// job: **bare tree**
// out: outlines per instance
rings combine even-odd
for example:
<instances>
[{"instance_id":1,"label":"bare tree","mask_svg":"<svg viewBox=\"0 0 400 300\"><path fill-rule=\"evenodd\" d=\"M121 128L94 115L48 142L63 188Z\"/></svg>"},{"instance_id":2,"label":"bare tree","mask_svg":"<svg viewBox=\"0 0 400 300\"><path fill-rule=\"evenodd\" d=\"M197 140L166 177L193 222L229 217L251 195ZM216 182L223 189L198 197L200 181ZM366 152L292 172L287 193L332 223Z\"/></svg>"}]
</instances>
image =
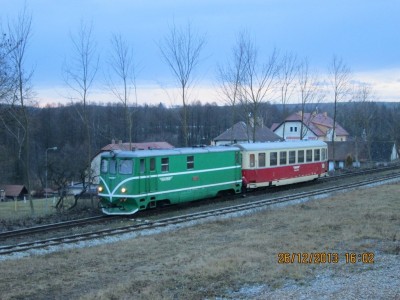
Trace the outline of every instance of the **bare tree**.
<instances>
[{"instance_id":1,"label":"bare tree","mask_svg":"<svg viewBox=\"0 0 400 300\"><path fill-rule=\"evenodd\" d=\"M31 189L30 164L30 120L28 110L28 106L33 106L32 97L31 79L34 71L26 71L26 57L27 49L31 36L31 31L32 17L27 11L25 6L16 20L8 22L8 36L6 46L6 51L10 61L10 66L12 70L12 94L2 99L8 104L6 107L6 114L1 114L1 119L8 132L14 137L17 142L19 147L18 154L18 161L23 164L23 181L29 192ZM34 206L29 193L28 194L31 212L34 213Z\"/></svg>"},{"instance_id":2,"label":"bare tree","mask_svg":"<svg viewBox=\"0 0 400 300\"><path fill-rule=\"evenodd\" d=\"M350 70L342 60L336 56L334 56L330 65L329 70L330 80L333 91L334 108L333 117L333 124L331 142L332 140L332 157L334 163L335 161L335 146L336 124L338 109L338 103L344 101L351 94L350 79Z\"/></svg>"},{"instance_id":3,"label":"bare tree","mask_svg":"<svg viewBox=\"0 0 400 300\"><path fill-rule=\"evenodd\" d=\"M297 64L297 57L290 53L286 53L282 58L278 74L279 78L280 90L280 95L283 113L284 118L288 117L287 116L286 111L286 105L290 99L293 93L295 88L295 84L296 74L298 69ZM282 138L285 139L285 129L286 121L283 124L283 134Z\"/></svg>"},{"instance_id":4,"label":"bare tree","mask_svg":"<svg viewBox=\"0 0 400 300\"><path fill-rule=\"evenodd\" d=\"M81 176L82 178L86 178L88 182L84 180L82 194L89 188L89 192L92 179L91 161L92 157L92 148L91 125L89 115L89 93L93 85L94 80L98 70L99 60L96 50L96 45L93 39L92 25L88 26L82 22L77 35L71 37L71 39L73 46L72 58L69 64L67 62L64 66L64 71L65 81L72 93L71 99L77 101L81 104L82 109L77 111L79 118L83 124L86 135L87 153L87 172L86 176Z\"/></svg>"},{"instance_id":5,"label":"bare tree","mask_svg":"<svg viewBox=\"0 0 400 300\"><path fill-rule=\"evenodd\" d=\"M312 116L307 120L304 119L307 104L314 103L316 106L323 100L324 96L321 92L318 82L318 78L314 75L310 73L308 59L304 59L299 65L298 74L298 85L300 102L301 110L301 121L300 136L300 140L303 140L308 131L308 126L303 125L309 125L312 120Z\"/></svg>"},{"instance_id":6,"label":"bare tree","mask_svg":"<svg viewBox=\"0 0 400 300\"><path fill-rule=\"evenodd\" d=\"M369 160L372 161L371 149L373 132L375 126L373 126L374 121L376 118L376 112L373 108L372 103L374 96L370 87L371 86L365 85L359 85L355 91L353 99L355 105L355 109L352 118L352 122L356 128L355 134L355 138L357 147L359 138L367 145L367 149ZM358 157L355 159L358 160Z\"/></svg>"},{"instance_id":7,"label":"bare tree","mask_svg":"<svg viewBox=\"0 0 400 300\"><path fill-rule=\"evenodd\" d=\"M163 58L178 82L181 92L181 97L183 108L182 124L184 145L188 147L188 113L187 109L188 101L188 92L193 82L193 73L200 61L200 55L205 43L204 36L201 36L193 32L191 25L189 24L184 28L179 29L173 24L168 34L160 45L159 47Z\"/></svg>"},{"instance_id":8,"label":"bare tree","mask_svg":"<svg viewBox=\"0 0 400 300\"><path fill-rule=\"evenodd\" d=\"M269 96L271 97L275 87L277 75L278 74L277 53L275 48L266 62L259 62L258 52L252 41L247 36L245 43L245 68L243 85L241 91L241 102L249 109L247 114L253 122L252 126L252 141L256 142L256 128L259 120L258 116L261 103Z\"/></svg>"},{"instance_id":9,"label":"bare tree","mask_svg":"<svg viewBox=\"0 0 400 300\"><path fill-rule=\"evenodd\" d=\"M121 35L113 35L111 40L112 50L110 57L109 64L113 74L109 71L108 84L110 89L114 95L123 105L125 114L125 124L124 128L125 132L124 137L129 139L129 143L132 143L132 126L133 122L132 117L132 112L130 110L131 101L130 100L132 89L134 93L135 103L135 107L137 107L136 77L135 67L133 57L133 51L122 37ZM113 78L114 73L118 79L114 80Z\"/></svg>"},{"instance_id":10,"label":"bare tree","mask_svg":"<svg viewBox=\"0 0 400 300\"><path fill-rule=\"evenodd\" d=\"M233 126L235 122L236 118L236 107L240 99L241 93L241 89L244 79L244 73L246 66L245 67L246 60L245 56L246 38L246 34L242 32L238 36L236 43L232 49L232 61L227 63L226 66L219 66L218 71L218 77L220 84L220 88L225 99L227 104L232 107L232 121L231 125ZM234 142L233 131L232 131L231 142Z\"/></svg>"}]
</instances>

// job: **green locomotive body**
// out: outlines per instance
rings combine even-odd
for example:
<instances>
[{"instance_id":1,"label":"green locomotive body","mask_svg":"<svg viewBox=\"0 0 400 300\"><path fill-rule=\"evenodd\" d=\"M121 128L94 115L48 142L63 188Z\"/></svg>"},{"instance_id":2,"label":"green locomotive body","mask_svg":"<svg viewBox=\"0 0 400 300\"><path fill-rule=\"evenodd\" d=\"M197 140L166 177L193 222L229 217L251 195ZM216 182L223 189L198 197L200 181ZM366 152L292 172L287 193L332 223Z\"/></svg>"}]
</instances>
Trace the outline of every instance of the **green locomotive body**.
<instances>
[{"instance_id":1,"label":"green locomotive body","mask_svg":"<svg viewBox=\"0 0 400 300\"><path fill-rule=\"evenodd\" d=\"M181 203L212 197L226 193L240 193L241 187L241 158L240 149L233 147L201 147L197 148L178 148L166 150L112 151L101 156L100 184L98 188L99 204L104 214L115 215L133 214L138 211L162 205Z\"/></svg>"}]
</instances>

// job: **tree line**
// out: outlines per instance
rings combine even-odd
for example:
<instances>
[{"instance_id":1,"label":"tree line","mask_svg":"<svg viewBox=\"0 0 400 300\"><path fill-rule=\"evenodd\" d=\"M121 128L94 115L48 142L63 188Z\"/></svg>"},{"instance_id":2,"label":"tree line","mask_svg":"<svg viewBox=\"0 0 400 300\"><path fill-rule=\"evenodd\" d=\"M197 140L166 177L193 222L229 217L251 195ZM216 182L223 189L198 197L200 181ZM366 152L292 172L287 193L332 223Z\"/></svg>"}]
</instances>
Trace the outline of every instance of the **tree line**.
<instances>
[{"instance_id":1,"label":"tree line","mask_svg":"<svg viewBox=\"0 0 400 300\"><path fill-rule=\"evenodd\" d=\"M30 190L44 186L45 174L49 169L49 181L60 186L69 180L84 180L91 177L90 162L99 149L113 139L127 142L166 141L175 146L188 146L198 144L209 144L211 140L238 121L245 121L248 125L251 119L256 120L261 116L267 126L275 122L280 122L293 111L309 112L326 102L334 103L328 109L335 123L339 122L354 136L362 135L369 140L378 139L398 140L398 106L378 105L368 84L353 85L350 68L338 56L333 56L325 77L318 76L316 71L311 69L308 58L300 58L289 52L283 53L274 48L268 56L261 52L249 32L244 31L239 33L225 62L218 64L216 75L220 94L225 101L224 105L195 103L188 97L190 89L195 88L194 73L199 66L206 38L194 30L190 24L180 27L173 24L169 29L169 33L158 44L160 55L176 80L181 105L177 107L167 107L162 104L151 106L143 104L137 97L136 68L133 47L120 34L115 34L110 38L111 51L108 56L106 75L106 88L113 93L114 101L106 105L94 105L89 96L98 75L100 59L92 31L93 26L82 22L76 34L71 36L72 49L62 68L65 83L68 88L70 104L53 107L39 107L35 100L32 82L33 71L26 64L26 57L31 36L32 17L25 7L15 19L7 22L0 40L0 136L2 141L0 155L0 183L22 183ZM255 141L255 128L252 133L252 140ZM57 151L47 151L56 147Z\"/></svg>"}]
</instances>

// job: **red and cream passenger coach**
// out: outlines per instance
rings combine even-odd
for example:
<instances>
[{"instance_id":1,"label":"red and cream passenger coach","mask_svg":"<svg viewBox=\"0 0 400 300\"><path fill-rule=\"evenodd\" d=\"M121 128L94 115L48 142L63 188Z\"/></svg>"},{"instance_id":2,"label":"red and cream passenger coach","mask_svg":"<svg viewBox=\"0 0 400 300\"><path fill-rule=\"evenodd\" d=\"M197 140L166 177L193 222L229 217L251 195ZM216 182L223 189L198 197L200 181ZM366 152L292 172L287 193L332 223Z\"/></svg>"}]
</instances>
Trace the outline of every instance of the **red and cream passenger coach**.
<instances>
[{"instance_id":1,"label":"red and cream passenger coach","mask_svg":"<svg viewBox=\"0 0 400 300\"><path fill-rule=\"evenodd\" d=\"M269 186L275 186L313 180L327 175L328 167L328 159L327 144L321 141L297 141L293 142L281 142L242 144L236 145L241 148L242 156L242 174L246 179L248 188L255 188Z\"/></svg>"}]
</instances>

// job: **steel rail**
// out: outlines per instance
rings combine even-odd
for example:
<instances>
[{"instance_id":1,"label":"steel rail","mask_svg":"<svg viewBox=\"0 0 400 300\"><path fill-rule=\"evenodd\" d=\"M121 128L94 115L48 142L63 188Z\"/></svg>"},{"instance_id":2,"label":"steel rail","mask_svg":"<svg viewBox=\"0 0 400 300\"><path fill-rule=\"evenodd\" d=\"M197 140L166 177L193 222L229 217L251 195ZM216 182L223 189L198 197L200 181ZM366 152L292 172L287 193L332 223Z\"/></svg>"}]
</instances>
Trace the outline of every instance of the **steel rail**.
<instances>
[{"instance_id":1,"label":"steel rail","mask_svg":"<svg viewBox=\"0 0 400 300\"><path fill-rule=\"evenodd\" d=\"M236 205L224 208L215 209L201 212L194 213L135 224L112 229L108 229L92 232L49 239L13 245L0 246L0 256L35 249L42 249L47 247L65 244L76 243L83 241L103 238L105 237L138 231L142 231L150 229L159 229L171 225L175 225L187 222L221 216L227 216L234 213L250 211L256 209L260 209L269 205L282 203L290 201L300 200L304 198L314 197L339 191L343 191L377 183L379 182L400 179L400 174L390 174L377 178L364 180L360 182L347 184L333 187L326 188L308 192L303 192L285 196L277 197L269 199L264 199L248 203Z\"/></svg>"}]
</instances>

